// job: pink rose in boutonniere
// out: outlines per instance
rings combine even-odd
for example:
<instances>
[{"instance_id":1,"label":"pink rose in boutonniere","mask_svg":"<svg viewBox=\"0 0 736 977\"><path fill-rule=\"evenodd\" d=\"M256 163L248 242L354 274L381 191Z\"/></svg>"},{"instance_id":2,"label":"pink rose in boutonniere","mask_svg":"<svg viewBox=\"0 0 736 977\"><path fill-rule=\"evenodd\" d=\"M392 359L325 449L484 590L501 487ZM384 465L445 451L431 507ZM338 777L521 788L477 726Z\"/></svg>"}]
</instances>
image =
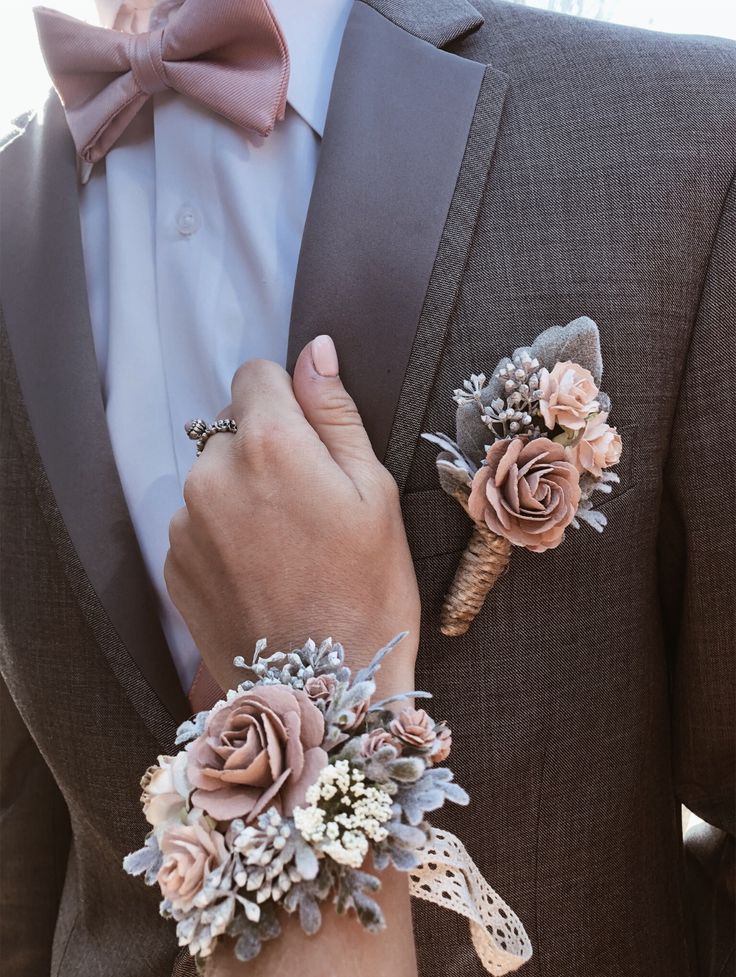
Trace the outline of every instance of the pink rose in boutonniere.
<instances>
[{"instance_id":1,"label":"pink rose in boutonniere","mask_svg":"<svg viewBox=\"0 0 736 977\"><path fill-rule=\"evenodd\" d=\"M599 479L603 474L604 470L618 464L622 450L622 440L616 429L607 424L608 413L598 413L589 419L580 439L567 446L565 450L569 459L581 473L586 472Z\"/></svg>"},{"instance_id":2,"label":"pink rose in boutonniere","mask_svg":"<svg viewBox=\"0 0 736 977\"><path fill-rule=\"evenodd\" d=\"M520 348L500 361L489 381L484 374L474 374L453 395L457 404L456 441L442 433L422 435L441 448L436 461L441 487L459 503L474 522L474 531L446 597L441 614L441 632L450 636L464 634L481 608L489 591L508 567L514 545L539 554L562 544L568 527L578 528L583 521L599 532L606 526L605 516L594 509L592 497L595 492L608 492L619 477L609 469L619 462L622 449L621 435L607 423L611 407L610 398L600 389L602 362L598 329L593 321L584 316L563 327L553 327L542 332L530 347Z\"/></svg>"},{"instance_id":3,"label":"pink rose in boutonniere","mask_svg":"<svg viewBox=\"0 0 736 977\"><path fill-rule=\"evenodd\" d=\"M539 371L539 411L547 427L552 430L558 425L568 430L578 430L584 428L588 417L600 408L597 399L598 389L590 371L576 363L569 361L556 363L551 372L544 368Z\"/></svg>"},{"instance_id":4,"label":"pink rose in boutonniere","mask_svg":"<svg viewBox=\"0 0 736 977\"><path fill-rule=\"evenodd\" d=\"M516 545L538 552L558 546L575 515L580 499L579 472L569 460L565 448L544 437L534 440L518 437L510 440L499 440L489 447L485 461L474 477L468 503L469 513L475 521L485 521L489 529Z\"/></svg>"}]
</instances>

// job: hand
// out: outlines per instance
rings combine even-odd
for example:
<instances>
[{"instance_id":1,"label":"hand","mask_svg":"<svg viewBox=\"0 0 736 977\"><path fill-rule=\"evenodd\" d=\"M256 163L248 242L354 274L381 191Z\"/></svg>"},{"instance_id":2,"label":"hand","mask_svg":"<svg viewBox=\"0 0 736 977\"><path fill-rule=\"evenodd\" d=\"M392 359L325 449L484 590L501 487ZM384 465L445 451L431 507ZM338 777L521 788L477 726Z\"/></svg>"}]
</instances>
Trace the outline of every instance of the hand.
<instances>
[{"instance_id":1,"label":"hand","mask_svg":"<svg viewBox=\"0 0 736 977\"><path fill-rule=\"evenodd\" d=\"M381 673L381 690L387 693L411 687L418 639L420 604L416 579L402 521L397 486L375 455L356 408L339 379L337 355L330 337L318 337L301 352L292 380L280 366L265 360L251 360L239 368L232 382L232 404L219 415L237 420L238 433L213 435L191 470L184 487L185 506L172 517L165 577L170 596L183 616L210 672L225 690L243 679L231 663L237 654L250 659L257 638L266 637L272 652L298 646L311 636L316 642L330 635L344 644L352 668L367 664L375 651L401 630L411 632L386 661Z\"/></svg>"}]
</instances>

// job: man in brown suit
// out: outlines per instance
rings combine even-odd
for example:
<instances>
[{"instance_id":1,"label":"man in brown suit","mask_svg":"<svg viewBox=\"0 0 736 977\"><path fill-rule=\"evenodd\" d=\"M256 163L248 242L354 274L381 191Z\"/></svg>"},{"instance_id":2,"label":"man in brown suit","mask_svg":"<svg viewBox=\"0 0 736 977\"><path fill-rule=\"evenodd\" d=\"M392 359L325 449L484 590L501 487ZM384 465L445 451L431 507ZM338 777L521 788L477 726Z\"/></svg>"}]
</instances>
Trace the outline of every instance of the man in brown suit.
<instances>
[{"instance_id":1,"label":"man in brown suit","mask_svg":"<svg viewBox=\"0 0 736 977\"><path fill-rule=\"evenodd\" d=\"M301 254L292 313L289 363L318 332L335 338L345 386L355 400L377 455L397 482L422 602L416 686L434 692L434 712L452 720L456 776L472 793L473 805L444 819L524 921L535 947L528 977L726 977L733 974L734 754L733 662L736 639L736 397L736 47L722 40L669 37L547 14L491 0L356 0L343 42ZM74 151L59 103L53 97L42 120L31 117L0 153L2 400L0 432L2 751L2 974L14 977L134 977L180 973L173 928L158 917L155 893L122 874L121 860L143 837L136 782L158 753L172 753L176 726L190 712L164 640L110 450L90 333L79 228ZM601 329L606 381L624 443L619 485L603 506L610 524L600 537L580 532L546 555L520 553L466 636L447 640L438 632L439 607L470 530L464 515L437 487L433 450L418 438L422 431L453 430L452 388L542 331L585 314ZM420 971L426 977L468 977L481 973L463 923L422 905L413 918ZM707 822L682 846L681 803Z\"/></svg>"}]
</instances>

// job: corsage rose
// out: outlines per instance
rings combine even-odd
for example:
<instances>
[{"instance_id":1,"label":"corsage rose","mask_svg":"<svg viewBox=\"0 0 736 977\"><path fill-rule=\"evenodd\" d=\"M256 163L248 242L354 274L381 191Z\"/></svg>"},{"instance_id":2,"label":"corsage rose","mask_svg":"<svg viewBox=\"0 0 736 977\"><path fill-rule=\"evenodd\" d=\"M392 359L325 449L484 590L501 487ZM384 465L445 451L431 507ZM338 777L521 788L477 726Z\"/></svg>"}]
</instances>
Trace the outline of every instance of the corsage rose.
<instances>
[{"instance_id":1,"label":"corsage rose","mask_svg":"<svg viewBox=\"0 0 736 977\"><path fill-rule=\"evenodd\" d=\"M187 912L192 908L208 874L226 861L229 856L223 835L211 827L206 820L202 819L194 823L173 828L162 836L160 846L163 859L157 878L164 899L168 899L176 910Z\"/></svg>"},{"instance_id":2,"label":"corsage rose","mask_svg":"<svg viewBox=\"0 0 736 977\"><path fill-rule=\"evenodd\" d=\"M155 829L175 817L183 808L190 789L186 778L187 758L185 753L180 753L175 756L158 756L158 765L149 767L141 781L142 792L141 801L146 819Z\"/></svg>"},{"instance_id":3,"label":"corsage rose","mask_svg":"<svg viewBox=\"0 0 736 977\"><path fill-rule=\"evenodd\" d=\"M303 691L276 685L264 685L234 697L225 705L210 714L203 734L196 739L189 748L188 776L194 788L192 803L220 821L241 817L249 823L268 807L275 807L281 814L290 815L295 807L303 803L307 787L314 782L327 761L327 755L321 745L324 737L324 721L322 713Z\"/></svg>"}]
</instances>

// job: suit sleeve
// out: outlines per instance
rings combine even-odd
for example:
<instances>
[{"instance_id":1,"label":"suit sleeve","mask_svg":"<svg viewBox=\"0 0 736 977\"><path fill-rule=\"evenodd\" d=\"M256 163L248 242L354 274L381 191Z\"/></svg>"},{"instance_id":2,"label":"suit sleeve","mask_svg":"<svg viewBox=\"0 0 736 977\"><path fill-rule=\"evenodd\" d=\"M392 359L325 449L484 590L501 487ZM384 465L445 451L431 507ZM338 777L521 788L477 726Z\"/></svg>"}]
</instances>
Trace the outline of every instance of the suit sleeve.
<instances>
[{"instance_id":1,"label":"suit sleeve","mask_svg":"<svg viewBox=\"0 0 736 977\"><path fill-rule=\"evenodd\" d=\"M54 933L70 844L69 816L62 795L22 719L4 681L0 677L0 958L3 977L48 977L51 970L51 958Z\"/></svg>"},{"instance_id":2,"label":"suit sleeve","mask_svg":"<svg viewBox=\"0 0 736 977\"><path fill-rule=\"evenodd\" d=\"M679 394L666 470L660 533L660 578L665 627L672 657L673 751L675 785L680 801L705 822L686 834L685 849L691 931L695 940L699 977L732 977L734 971L734 867L736 736L734 705L736 696L736 187L732 179L718 225Z\"/></svg>"}]
</instances>

